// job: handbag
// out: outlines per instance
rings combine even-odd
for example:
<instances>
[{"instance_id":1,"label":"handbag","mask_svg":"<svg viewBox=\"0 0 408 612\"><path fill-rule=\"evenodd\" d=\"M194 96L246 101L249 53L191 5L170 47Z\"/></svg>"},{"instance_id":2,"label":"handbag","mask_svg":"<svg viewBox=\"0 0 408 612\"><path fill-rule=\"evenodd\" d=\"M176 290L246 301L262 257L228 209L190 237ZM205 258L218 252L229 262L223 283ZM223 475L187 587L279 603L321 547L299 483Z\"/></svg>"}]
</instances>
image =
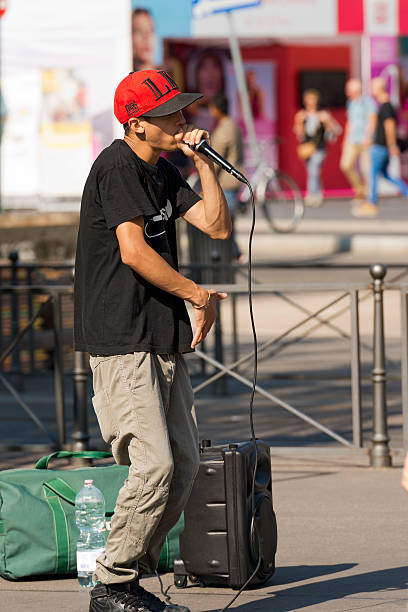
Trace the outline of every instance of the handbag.
<instances>
[{"instance_id":1,"label":"handbag","mask_svg":"<svg viewBox=\"0 0 408 612\"><path fill-rule=\"evenodd\" d=\"M310 158L316 151L317 150L317 146L315 142L311 141L307 141L302 143L297 146L297 153L298 157L302 160L306 160Z\"/></svg>"},{"instance_id":2,"label":"handbag","mask_svg":"<svg viewBox=\"0 0 408 612\"><path fill-rule=\"evenodd\" d=\"M106 518L109 519L113 514L118 494L128 474L128 467L115 464L62 470L47 469L51 458L68 458L99 459L112 457L111 452L97 451L86 451L80 452L58 451L40 459L33 469L11 469L0 472L0 575L11 580L33 576L54 574L59 575L76 573L76 544L79 532L75 523L75 496L83 485L85 479L93 479L96 487L102 491L105 499ZM164 571L171 569L174 559L179 553L178 535L183 528L183 516L168 535L161 555L158 569ZM107 533L110 526L107 521Z\"/></svg>"}]
</instances>

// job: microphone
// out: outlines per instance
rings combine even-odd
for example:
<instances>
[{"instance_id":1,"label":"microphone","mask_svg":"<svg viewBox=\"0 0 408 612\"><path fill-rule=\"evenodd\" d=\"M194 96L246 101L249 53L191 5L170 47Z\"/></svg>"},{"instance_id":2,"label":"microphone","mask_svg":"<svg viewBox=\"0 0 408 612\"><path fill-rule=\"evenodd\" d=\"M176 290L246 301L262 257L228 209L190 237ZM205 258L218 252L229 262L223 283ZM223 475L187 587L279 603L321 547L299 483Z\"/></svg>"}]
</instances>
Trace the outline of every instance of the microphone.
<instances>
[{"instance_id":1,"label":"microphone","mask_svg":"<svg viewBox=\"0 0 408 612\"><path fill-rule=\"evenodd\" d=\"M226 160L211 147L204 138L200 143L193 145L189 145L192 149L206 156L221 167L224 170L229 173L242 183L247 184L247 178L235 168Z\"/></svg>"}]
</instances>

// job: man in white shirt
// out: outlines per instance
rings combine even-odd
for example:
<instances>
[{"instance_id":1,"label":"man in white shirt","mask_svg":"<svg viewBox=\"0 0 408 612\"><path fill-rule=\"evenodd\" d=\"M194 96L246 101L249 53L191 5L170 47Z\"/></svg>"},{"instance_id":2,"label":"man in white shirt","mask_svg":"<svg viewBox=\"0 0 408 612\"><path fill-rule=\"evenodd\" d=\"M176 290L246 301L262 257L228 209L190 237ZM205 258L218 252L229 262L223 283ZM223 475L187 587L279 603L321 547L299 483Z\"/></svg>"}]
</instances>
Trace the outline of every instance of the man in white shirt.
<instances>
[{"instance_id":1,"label":"man in white shirt","mask_svg":"<svg viewBox=\"0 0 408 612\"><path fill-rule=\"evenodd\" d=\"M376 106L374 100L367 96L363 96L361 82L359 79L353 78L346 82L346 95L348 99L347 108L347 119L341 159L340 164L341 169L345 174L353 189L355 194L353 204L358 204L365 200L367 196L368 149L371 143L372 136L375 128L376 116Z\"/></svg>"}]
</instances>

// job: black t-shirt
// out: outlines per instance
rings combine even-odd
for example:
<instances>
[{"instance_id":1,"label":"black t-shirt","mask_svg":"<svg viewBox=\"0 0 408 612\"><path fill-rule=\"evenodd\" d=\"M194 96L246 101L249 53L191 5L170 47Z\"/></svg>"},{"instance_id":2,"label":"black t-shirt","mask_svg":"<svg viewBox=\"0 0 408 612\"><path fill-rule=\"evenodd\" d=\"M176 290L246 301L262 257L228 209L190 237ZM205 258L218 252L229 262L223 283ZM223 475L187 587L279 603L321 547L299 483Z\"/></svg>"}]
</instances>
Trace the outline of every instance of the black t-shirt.
<instances>
[{"instance_id":1,"label":"black t-shirt","mask_svg":"<svg viewBox=\"0 0 408 612\"><path fill-rule=\"evenodd\" d=\"M140 159L123 140L116 140L101 153L94 163L85 185L82 199L75 268L75 307L74 338L75 350L103 356L143 351L161 354L191 351L192 331L187 311L183 300L159 289L149 283L122 261L115 227L138 216L144 216L146 242L174 268L178 268L175 220L201 199L191 189L174 166L163 158L159 158L157 165L152 165Z\"/></svg>"},{"instance_id":2,"label":"black t-shirt","mask_svg":"<svg viewBox=\"0 0 408 612\"><path fill-rule=\"evenodd\" d=\"M377 124L374 139L374 144L383 146L387 146L384 124L385 120L390 118L396 120L396 115L393 107L390 102L385 102L379 107L377 117Z\"/></svg>"}]
</instances>

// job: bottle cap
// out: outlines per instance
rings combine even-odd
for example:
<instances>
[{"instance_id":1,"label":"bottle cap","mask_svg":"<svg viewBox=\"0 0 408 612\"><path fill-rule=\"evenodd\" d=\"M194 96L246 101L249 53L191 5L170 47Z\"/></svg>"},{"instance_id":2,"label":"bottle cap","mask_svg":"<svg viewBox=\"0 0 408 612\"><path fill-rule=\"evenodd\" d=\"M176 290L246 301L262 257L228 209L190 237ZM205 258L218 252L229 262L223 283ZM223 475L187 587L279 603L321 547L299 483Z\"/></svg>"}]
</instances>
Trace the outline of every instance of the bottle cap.
<instances>
[{"instance_id":1,"label":"bottle cap","mask_svg":"<svg viewBox=\"0 0 408 612\"><path fill-rule=\"evenodd\" d=\"M85 480L84 483L85 487L87 485L93 485L94 481L95 480L89 479L87 480Z\"/></svg>"}]
</instances>

